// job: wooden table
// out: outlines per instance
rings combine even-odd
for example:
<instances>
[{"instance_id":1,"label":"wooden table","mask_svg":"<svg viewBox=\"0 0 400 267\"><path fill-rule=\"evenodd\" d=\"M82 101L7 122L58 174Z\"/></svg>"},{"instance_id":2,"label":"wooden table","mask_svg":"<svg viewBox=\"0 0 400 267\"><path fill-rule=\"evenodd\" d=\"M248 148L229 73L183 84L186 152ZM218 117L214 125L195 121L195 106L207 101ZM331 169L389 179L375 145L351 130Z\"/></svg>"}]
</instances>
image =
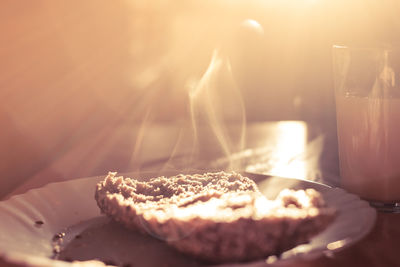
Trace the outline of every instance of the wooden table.
<instances>
[{"instance_id":1,"label":"wooden table","mask_svg":"<svg viewBox=\"0 0 400 267\"><path fill-rule=\"evenodd\" d=\"M229 125L225 128L213 129L206 127L199 127L196 135L191 127L185 124L176 124L130 125L123 125L118 127L106 128L85 139L70 145L39 171L33 174L11 192L7 192L3 199L25 192L30 189L41 187L48 183L104 174L111 170L122 172L141 170L186 169L188 165L195 169L223 169L230 168L288 177L313 180L335 186L339 185L338 159L336 133L334 125L311 124L301 121L254 122L247 125L245 142L240 142L243 128L241 125ZM316 260L297 263L291 266L400 266L400 257L396 254L400 245L400 214L392 214L378 213L376 225L370 234L357 244L343 251L328 257L324 256ZM1 261L0 266L14 266Z\"/></svg>"}]
</instances>

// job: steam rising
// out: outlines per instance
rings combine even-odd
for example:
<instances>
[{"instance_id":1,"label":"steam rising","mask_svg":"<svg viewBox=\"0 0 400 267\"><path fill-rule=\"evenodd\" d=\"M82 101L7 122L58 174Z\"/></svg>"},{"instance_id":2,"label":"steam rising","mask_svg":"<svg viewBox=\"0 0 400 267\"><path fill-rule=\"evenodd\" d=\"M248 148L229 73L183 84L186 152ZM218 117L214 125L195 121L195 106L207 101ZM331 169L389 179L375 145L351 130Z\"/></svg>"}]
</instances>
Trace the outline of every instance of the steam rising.
<instances>
[{"instance_id":1,"label":"steam rising","mask_svg":"<svg viewBox=\"0 0 400 267\"><path fill-rule=\"evenodd\" d=\"M234 150L240 150L244 148L245 140L245 130L246 122L245 109L240 92L234 81L229 60L226 56L221 55L218 49L215 49L208 67L201 79L193 84L189 88L189 101L192 126L194 134L195 147L199 149L210 140L204 140L200 134L205 130L211 132L215 137L224 155L229 158ZM237 136L229 136L225 126L226 122L233 122L238 126ZM235 166L230 165L231 169ZM202 153L202 151L197 152Z\"/></svg>"},{"instance_id":2,"label":"steam rising","mask_svg":"<svg viewBox=\"0 0 400 267\"><path fill-rule=\"evenodd\" d=\"M234 41L243 34L259 36L263 36L263 30L260 24L254 20L247 19L238 24L229 26L217 43L210 56L209 62L200 76L196 78L196 72L189 73L191 68L184 70L185 76L183 86L186 90L179 88L182 93L186 94L188 115L187 120L181 123L181 128L176 135L176 142L172 147L169 159L162 170L177 169L189 171L195 169L206 169L210 166L204 166L201 162L210 162L210 158L228 158L229 164L224 164L228 170L237 169L240 164L237 160L233 161L230 155L244 149L245 145L246 125L246 113L241 91L236 82L231 64L231 55L243 47L237 47ZM151 127L151 110L156 103L149 103L149 109L142 121L141 129L137 138L132 158L132 162L136 169L140 169L140 161L139 156L146 138L146 134ZM239 51L245 53L247 51ZM227 128L229 123L229 131Z\"/></svg>"},{"instance_id":3,"label":"steam rising","mask_svg":"<svg viewBox=\"0 0 400 267\"><path fill-rule=\"evenodd\" d=\"M240 162L235 161L231 158L233 153L243 150L245 146L246 124L246 114L242 94L235 80L231 65L230 56L233 41L238 33L249 32L254 35L263 36L264 32L262 27L257 21L250 19L246 19L229 34L225 35L225 39L221 40L221 44L219 48L215 48L212 54L210 62L202 77L188 86L188 91L191 121L194 134L194 143L198 153L202 153L201 149L205 142L209 144L209 140L205 140L200 134L205 130L211 133L215 138L222 154L228 159L229 163L227 168L231 170L239 168ZM235 130L233 135L227 131L227 123L235 125Z\"/></svg>"}]
</instances>

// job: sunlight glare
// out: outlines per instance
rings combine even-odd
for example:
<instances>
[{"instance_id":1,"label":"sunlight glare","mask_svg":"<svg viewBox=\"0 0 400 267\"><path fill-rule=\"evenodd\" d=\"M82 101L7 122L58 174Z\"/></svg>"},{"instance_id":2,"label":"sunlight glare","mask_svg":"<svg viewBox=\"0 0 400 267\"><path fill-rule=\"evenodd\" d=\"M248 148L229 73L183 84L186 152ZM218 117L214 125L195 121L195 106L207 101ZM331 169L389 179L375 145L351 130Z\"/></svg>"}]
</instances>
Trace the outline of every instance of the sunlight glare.
<instances>
[{"instance_id":1,"label":"sunlight glare","mask_svg":"<svg viewBox=\"0 0 400 267\"><path fill-rule=\"evenodd\" d=\"M282 122L278 124L279 133L275 151L276 151L276 155L274 155L277 159L271 171L271 174L287 177L298 178L302 178L306 177L307 173L307 161L301 156L306 152L307 138L307 130L305 122L293 121L291 122Z\"/></svg>"}]
</instances>

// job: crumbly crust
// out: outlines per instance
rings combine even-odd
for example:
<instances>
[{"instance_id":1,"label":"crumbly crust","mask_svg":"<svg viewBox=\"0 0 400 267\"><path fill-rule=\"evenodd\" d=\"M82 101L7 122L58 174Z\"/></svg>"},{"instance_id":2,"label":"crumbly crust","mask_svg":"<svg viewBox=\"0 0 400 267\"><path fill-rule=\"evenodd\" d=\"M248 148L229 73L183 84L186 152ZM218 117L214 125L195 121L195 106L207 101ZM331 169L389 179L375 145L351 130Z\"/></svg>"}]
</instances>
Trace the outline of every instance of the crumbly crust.
<instances>
[{"instance_id":1,"label":"crumbly crust","mask_svg":"<svg viewBox=\"0 0 400 267\"><path fill-rule=\"evenodd\" d=\"M225 262L253 260L270 255L277 255L301 243L309 242L310 238L324 229L334 218L334 210L326 207L320 194L312 189L294 191L289 189L283 190L275 200L269 200L262 195L253 181L236 173L219 172L191 175L179 175L171 177L162 177L154 178L147 182L142 182L129 178L117 177L115 173L109 173L105 180L97 185L95 197L101 211L131 229L137 229L166 241L177 250L201 259L213 262Z\"/></svg>"}]
</instances>

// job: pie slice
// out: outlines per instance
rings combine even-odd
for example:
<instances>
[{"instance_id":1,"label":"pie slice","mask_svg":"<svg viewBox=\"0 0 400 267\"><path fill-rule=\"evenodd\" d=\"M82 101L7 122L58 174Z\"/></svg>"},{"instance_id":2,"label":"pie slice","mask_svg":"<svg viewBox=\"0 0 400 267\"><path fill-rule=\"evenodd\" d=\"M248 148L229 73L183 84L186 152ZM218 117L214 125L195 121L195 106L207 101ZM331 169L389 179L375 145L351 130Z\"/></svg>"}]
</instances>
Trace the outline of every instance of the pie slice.
<instances>
[{"instance_id":1,"label":"pie slice","mask_svg":"<svg viewBox=\"0 0 400 267\"><path fill-rule=\"evenodd\" d=\"M255 183L250 179L234 172L218 172L211 173L154 178L146 182L141 182L134 179L119 177L114 173L109 173L105 180L97 185L95 197L101 211L130 229L137 229L165 241L170 245L181 252L203 260L216 263L246 261L258 259L272 255L277 255L299 244L308 242L311 238L322 231L331 223L335 216L335 210L326 206L321 195L313 189L297 190L284 189L275 200L270 200L260 193Z\"/></svg>"}]
</instances>

